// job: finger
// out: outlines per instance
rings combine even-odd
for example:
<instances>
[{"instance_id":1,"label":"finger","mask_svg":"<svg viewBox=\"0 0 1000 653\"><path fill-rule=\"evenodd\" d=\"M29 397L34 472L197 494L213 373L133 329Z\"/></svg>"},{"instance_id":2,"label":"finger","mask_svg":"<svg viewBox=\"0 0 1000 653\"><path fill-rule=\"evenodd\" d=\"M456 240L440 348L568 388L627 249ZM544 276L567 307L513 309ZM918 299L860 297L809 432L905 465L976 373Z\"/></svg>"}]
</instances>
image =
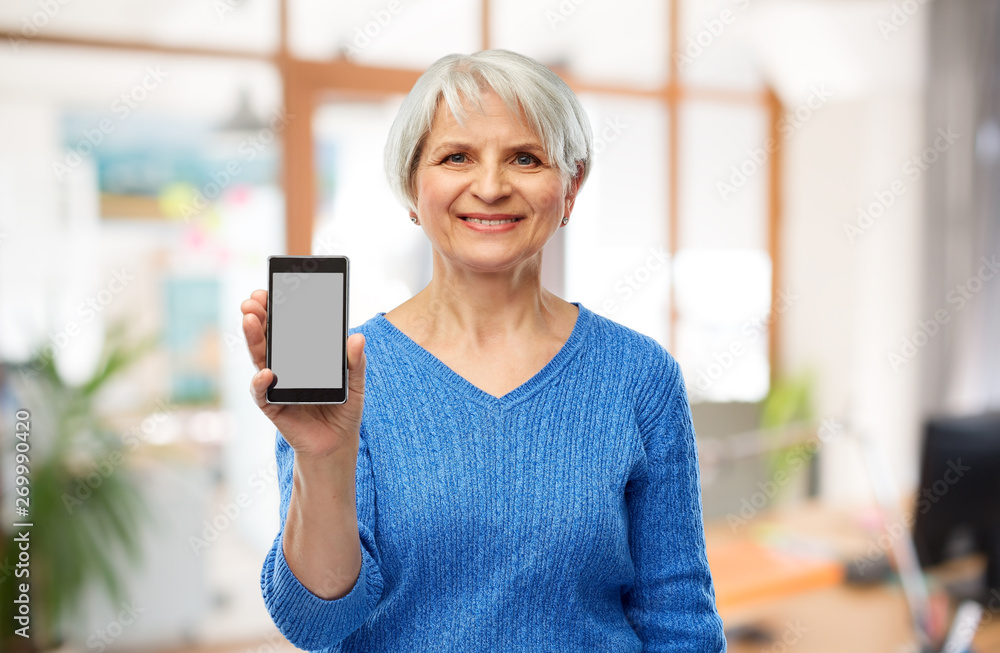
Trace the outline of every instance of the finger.
<instances>
[{"instance_id":1,"label":"finger","mask_svg":"<svg viewBox=\"0 0 1000 653\"><path fill-rule=\"evenodd\" d=\"M266 391L273 381L274 377L270 369L264 368L255 374L252 378L250 391L253 399L257 406L268 413L269 408L273 405L267 403L266 396Z\"/></svg>"},{"instance_id":2,"label":"finger","mask_svg":"<svg viewBox=\"0 0 1000 653\"><path fill-rule=\"evenodd\" d=\"M266 340L261 322L253 313L244 315L242 324L246 343L251 360L256 369L259 371L266 367Z\"/></svg>"},{"instance_id":3,"label":"finger","mask_svg":"<svg viewBox=\"0 0 1000 653\"><path fill-rule=\"evenodd\" d=\"M251 293L251 298L254 299L266 310L268 303L268 291L261 289L257 289Z\"/></svg>"},{"instance_id":4,"label":"finger","mask_svg":"<svg viewBox=\"0 0 1000 653\"><path fill-rule=\"evenodd\" d=\"M252 297L243 301L240 306L241 311L244 315L251 314L256 316L262 325L263 331L266 336L267 324L266 300L263 305L258 300L259 298Z\"/></svg>"},{"instance_id":5,"label":"finger","mask_svg":"<svg viewBox=\"0 0 1000 653\"><path fill-rule=\"evenodd\" d=\"M363 334L359 333L355 333L349 337L347 342L348 360L349 382L349 392L363 398L364 394L366 360L365 351L365 338Z\"/></svg>"}]
</instances>

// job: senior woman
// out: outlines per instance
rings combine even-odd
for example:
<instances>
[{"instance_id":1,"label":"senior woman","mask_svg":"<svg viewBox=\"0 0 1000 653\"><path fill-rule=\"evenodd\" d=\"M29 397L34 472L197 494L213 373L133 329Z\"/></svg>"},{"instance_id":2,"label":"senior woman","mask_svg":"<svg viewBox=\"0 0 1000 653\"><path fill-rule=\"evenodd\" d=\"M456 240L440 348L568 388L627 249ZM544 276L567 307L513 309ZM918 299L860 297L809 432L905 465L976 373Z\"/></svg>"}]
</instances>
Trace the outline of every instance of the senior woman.
<instances>
[{"instance_id":1,"label":"senior woman","mask_svg":"<svg viewBox=\"0 0 1000 653\"><path fill-rule=\"evenodd\" d=\"M552 72L532 59L502 49L448 56L437 61L420 77L399 110L384 152L389 183L433 247L431 283L406 302L353 328L348 341L349 401L339 406L268 405L264 393L274 376L265 366L266 291L258 290L242 304L243 326L255 367L251 391L258 406L277 428L281 528L263 565L261 583L265 603L279 630L300 649L354 651L725 651L725 642L706 559L694 430L679 364L656 341L553 294L540 285L542 248L568 220L591 163L590 123L573 92Z\"/></svg>"}]
</instances>

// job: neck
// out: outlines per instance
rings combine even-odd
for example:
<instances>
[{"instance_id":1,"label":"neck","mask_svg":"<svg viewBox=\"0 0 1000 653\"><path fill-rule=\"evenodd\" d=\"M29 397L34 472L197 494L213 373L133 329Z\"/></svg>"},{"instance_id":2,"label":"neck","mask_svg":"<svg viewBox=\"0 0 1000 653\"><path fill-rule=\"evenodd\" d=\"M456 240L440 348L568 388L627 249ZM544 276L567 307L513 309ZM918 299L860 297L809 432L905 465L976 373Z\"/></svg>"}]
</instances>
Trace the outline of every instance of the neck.
<instances>
[{"instance_id":1,"label":"neck","mask_svg":"<svg viewBox=\"0 0 1000 653\"><path fill-rule=\"evenodd\" d=\"M416 313L425 327L438 338L453 342L463 341L475 345L502 342L529 332L550 331L561 304L566 303L541 286L541 253L512 270L497 272L482 272L459 269L449 265L435 252L433 277L430 283L414 297Z\"/></svg>"}]
</instances>

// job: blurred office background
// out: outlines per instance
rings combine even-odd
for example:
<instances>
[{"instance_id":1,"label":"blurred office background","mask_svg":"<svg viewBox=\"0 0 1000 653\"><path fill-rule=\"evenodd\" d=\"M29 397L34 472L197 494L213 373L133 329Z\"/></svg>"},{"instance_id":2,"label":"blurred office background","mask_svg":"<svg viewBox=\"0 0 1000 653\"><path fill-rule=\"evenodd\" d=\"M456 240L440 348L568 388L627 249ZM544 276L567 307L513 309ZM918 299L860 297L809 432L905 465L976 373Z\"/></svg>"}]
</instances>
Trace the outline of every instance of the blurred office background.
<instances>
[{"instance_id":1,"label":"blurred office background","mask_svg":"<svg viewBox=\"0 0 1000 653\"><path fill-rule=\"evenodd\" d=\"M82 651L281 650L260 595L258 571L279 523L273 428L252 403L239 303L265 281L268 254L344 254L352 258L351 326L398 305L429 282L430 245L390 195L381 169L384 138L402 98L425 67L447 53L504 47L534 57L562 75L585 103L595 135L594 167L571 222L545 249L545 284L557 294L658 339L683 365L697 429L710 554L733 650L905 650L912 643L907 606L893 571L900 537L891 526L917 515L924 445L930 419L987 415L1000 406L1000 228L997 169L1000 152L1000 3L971 0L379 0L336 4L318 0L8 0L0 6L0 326L3 531L16 521L16 425L21 408L31 412L33 559L46 606L36 605L35 644ZM777 589L731 579L746 539L838 567L815 565ZM975 590L929 580L941 620ZM990 545L973 533L966 543L973 585ZM987 608L977 650L1000 650L1000 637L987 624L999 603ZM870 563L888 568L864 589L847 577ZM8 546L0 587L14 582ZM879 478L891 489L886 506L875 501ZM858 648L850 633L858 630L873 648ZM832 551L843 538L855 552ZM864 457L864 440L880 455ZM103 589L119 582L113 601Z\"/></svg>"}]
</instances>

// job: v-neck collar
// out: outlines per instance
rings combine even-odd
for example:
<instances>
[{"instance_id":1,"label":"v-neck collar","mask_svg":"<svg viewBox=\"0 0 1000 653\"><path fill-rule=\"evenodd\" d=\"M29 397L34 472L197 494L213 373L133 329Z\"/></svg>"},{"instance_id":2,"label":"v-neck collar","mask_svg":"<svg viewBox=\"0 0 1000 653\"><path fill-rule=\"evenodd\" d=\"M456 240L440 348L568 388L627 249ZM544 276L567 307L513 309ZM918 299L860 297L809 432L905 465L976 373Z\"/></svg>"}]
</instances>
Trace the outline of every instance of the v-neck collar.
<instances>
[{"instance_id":1,"label":"v-neck collar","mask_svg":"<svg viewBox=\"0 0 1000 653\"><path fill-rule=\"evenodd\" d=\"M385 312L377 312L372 321L373 325L409 355L470 399L481 404L491 406L509 406L524 399L546 384L550 379L557 375L578 349L589 333L593 314L578 302L570 302L579 308L574 326L568 339L554 357L533 376L524 383L499 398L483 390L460 375L434 355L405 334L385 317Z\"/></svg>"}]
</instances>

